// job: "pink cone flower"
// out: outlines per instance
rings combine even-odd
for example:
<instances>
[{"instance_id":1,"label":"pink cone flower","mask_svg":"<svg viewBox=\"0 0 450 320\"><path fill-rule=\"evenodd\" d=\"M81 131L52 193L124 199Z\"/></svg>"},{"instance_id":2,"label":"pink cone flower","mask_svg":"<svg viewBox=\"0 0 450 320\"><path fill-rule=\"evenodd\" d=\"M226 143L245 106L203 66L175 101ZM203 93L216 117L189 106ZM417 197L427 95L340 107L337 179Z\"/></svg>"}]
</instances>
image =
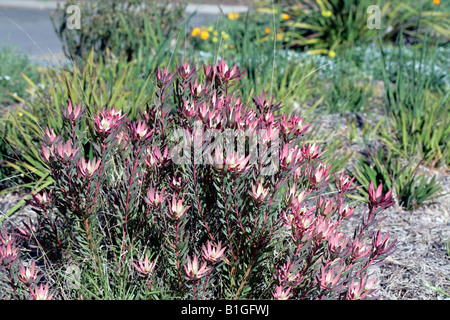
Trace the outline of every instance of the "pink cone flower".
<instances>
[{"instance_id":1,"label":"pink cone flower","mask_svg":"<svg viewBox=\"0 0 450 320\"><path fill-rule=\"evenodd\" d=\"M21 282L27 286L29 286L36 282L38 278L35 268L35 262L34 259L30 267L24 267L21 263L20 266L20 274L18 278Z\"/></svg>"},{"instance_id":2,"label":"pink cone flower","mask_svg":"<svg viewBox=\"0 0 450 320\"><path fill-rule=\"evenodd\" d=\"M260 202L264 201L264 200L267 196L269 192L269 189L264 187L260 180L258 181L256 185L252 183L252 190L250 193L249 191L250 195L255 201Z\"/></svg>"},{"instance_id":3,"label":"pink cone flower","mask_svg":"<svg viewBox=\"0 0 450 320\"><path fill-rule=\"evenodd\" d=\"M11 265L12 262L16 260L19 254L19 250L13 242L8 242L8 243L5 247L5 245L0 246L0 264L4 265L5 266L9 269Z\"/></svg>"},{"instance_id":4,"label":"pink cone flower","mask_svg":"<svg viewBox=\"0 0 450 320\"><path fill-rule=\"evenodd\" d=\"M184 198L184 194L179 200L177 194L173 194L171 203L169 203L169 209L170 215L168 216L174 220L178 220L181 216L183 216L186 211L190 208L190 206L186 206L183 204Z\"/></svg>"},{"instance_id":5,"label":"pink cone flower","mask_svg":"<svg viewBox=\"0 0 450 320\"><path fill-rule=\"evenodd\" d=\"M47 282L44 288L43 285L44 284L40 284L39 288L35 287L33 291L33 289L30 290L30 297L34 300L52 300L54 293L50 294L49 293L48 288L48 284Z\"/></svg>"},{"instance_id":6,"label":"pink cone flower","mask_svg":"<svg viewBox=\"0 0 450 320\"><path fill-rule=\"evenodd\" d=\"M203 253L204 258L212 263L214 263L218 261L222 258L223 254L227 247L221 248L221 242L218 243L217 246L212 247L210 242L208 239L207 244L207 246L203 245L202 247Z\"/></svg>"},{"instance_id":7,"label":"pink cone flower","mask_svg":"<svg viewBox=\"0 0 450 320\"><path fill-rule=\"evenodd\" d=\"M72 123L73 123L80 119L83 114L85 110L83 109L82 108L82 103L80 102L76 108L73 106L71 101L69 98L67 108L63 107L62 108L62 115L67 119L72 121Z\"/></svg>"},{"instance_id":8,"label":"pink cone flower","mask_svg":"<svg viewBox=\"0 0 450 320\"><path fill-rule=\"evenodd\" d=\"M349 285L348 290L345 297L348 300L358 300L366 298L367 295L374 291L373 287L376 281L375 277L371 280L367 282L368 278L367 275L364 275L361 280L356 285L354 277Z\"/></svg>"},{"instance_id":9,"label":"pink cone flower","mask_svg":"<svg viewBox=\"0 0 450 320\"><path fill-rule=\"evenodd\" d=\"M74 149L72 145L72 141L70 139L65 142L65 143L60 140L57 142L56 147L57 155L59 159L60 160L66 162L70 161L76 154L79 149L80 148Z\"/></svg>"},{"instance_id":10,"label":"pink cone flower","mask_svg":"<svg viewBox=\"0 0 450 320\"><path fill-rule=\"evenodd\" d=\"M162 189L160 193L158 194L156 190L152 187L151 185L147 193L147 197L145 199L146 203L153 207L160 207L161 203L165 200L164 193L164 186Z\"/></svg>"},{"instance_id":11,"label":"pink cone flower","mask_svg":"<svg viewBox=\"0 0 450 320\"><path fill-rule=\"evenodd\" d=\"M387 208L393 205L394 201L391 197L392 190L388 191L383 197L382 192L382 184L379 185L376 191L373 182L371 181L368 192L369 192L369 206L372 210L373 209L378 207Z\"/></svg>"},{"instance_id":12,"label":"pink cone flower","mask_svg":"<svg viewBox=\"0 0 450 320\"><path fill-rule=\"evenodd\" d=\"M95 115L94 124L95 130L100 134L107 136L111 131L120 126L124 117L120 110L116 110L113 105L113 107L107 109L102 111L97 115Z\"/></svg>"},{"instance_id":13,"label":"pink cone flower","mask_svg":"<svg viewBox=\"0 0 450 320\"><path fill-rule=\"evenodd\" d=\"M195 254L192 260L188 255L187 260L187 264L183 265L185 270L187 280L198 280L204 276L211 268L207 268L206 266L206 262L203 262L201 266L199 266L199 263Z\"/></svg>"},{"instance_id":14,"label":"pink cone flower","mask_svg":"<svg viewBox=\"0 0 450 320\"><path fill-rule=\"evenodd\" d=\"M291 288L290 287L284 291L283 286L279 285L277 286L276 287L276 291L271 293L273 295L275 299L280 300L288 300L290 296L290 292Z\"/></svg>"},{"instance_id":15,"label":"pink cone flower","mask_svg":"<svg viewBox=\"0 0 450 320\"><path fill-rule=\"evenodd\" d=\"M147 253L146 252L144 261L141 259L138 260L138 263L133 263L136 270L144 276L148 276L151 275L156 265L156 260L152 262L149 261Z\"/></svg>"},{"instance_id":16,"label":"pink cone flower","mask_svg":"<svg viewBox=\"0 0 450 320\"><path fill-rule=\"evenodd\" d=\"M81 156L81 162L77 162L77 167L81 175L86 178L91 178L95 173L99 167L101 163L101 159L100 158L97 162L95 157L91 160L86 161L83 156L82 158Z\"/></svg>"}]
</instances>

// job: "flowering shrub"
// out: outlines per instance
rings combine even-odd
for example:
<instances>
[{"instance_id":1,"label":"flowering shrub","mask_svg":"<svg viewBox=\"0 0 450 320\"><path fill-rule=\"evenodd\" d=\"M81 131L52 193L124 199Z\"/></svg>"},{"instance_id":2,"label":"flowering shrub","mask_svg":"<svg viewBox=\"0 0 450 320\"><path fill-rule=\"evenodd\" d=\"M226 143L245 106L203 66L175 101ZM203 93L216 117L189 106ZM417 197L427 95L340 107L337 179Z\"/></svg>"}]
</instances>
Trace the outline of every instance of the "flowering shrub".
<instances>
[{"instance_id":1,"label":"flowering shrub","mask_svg":"<svg viewBox=\"0 0 450 320\"><path fill-rule=\"evenodd\" d=\"M78 296L102 298L112 296L112 287L120 288L120 293L135 298L228 299L232 298L281 299L363 299L374 291L374 279L369 279L367 273L369 266L382 262L396 243L380 231L378 213L393 204L392 194L381 194L382 186L370 185L367 211L362 213L360 226L348 235L340 224L355 214L355 207L346 205L346 195L354 189L354 179L331 172L319 144L305 141L310 125L297 115L276 114L282 106L262 94L254 97L251 105L245 105L235 91L246 74L235 65L231 67L223 61L200 68L185 62L173 73L166 69L156 71L157 89L153 103L134 120L123 111L109 106L97 114L87 114L81 103L63 106L64 126L57 132L47 127L42 140L41 158L50 167L54 183L50 190L34 193L30 203L38 213L39 222L17 230L25 242L38 244L56 265L76 264L82 273ZM32 297L52 298L47 286L41 284L30 293ZM1 247L1 264L7 267L14 260L10 249ZM95 139L86 139L89 130Z\"/></svg>"}]
</instances>

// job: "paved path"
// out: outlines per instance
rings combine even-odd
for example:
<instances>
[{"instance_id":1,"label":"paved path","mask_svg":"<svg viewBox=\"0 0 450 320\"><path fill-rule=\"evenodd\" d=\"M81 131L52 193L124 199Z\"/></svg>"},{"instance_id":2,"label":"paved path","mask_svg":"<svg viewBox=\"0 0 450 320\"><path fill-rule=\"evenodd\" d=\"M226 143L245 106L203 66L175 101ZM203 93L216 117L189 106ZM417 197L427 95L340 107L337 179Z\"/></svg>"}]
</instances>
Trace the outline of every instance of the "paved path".
<instances>
[{"instance_id":1,"label":"paved path","mask_svg":"<svg viewBox=\"0 0 450 320\"><path fill-rule=\"evenodd\" d=\"M29 54L32 60L42 65L54 64L65 60L61 44L53 28L49 15L56 7L56 1L20 0L0 0L0 47L4 45L11 44L18 47L23 53ZM220 11L216 5L188 4L186 8L186 16L189 16L192 12L197 12L190 22L187 31L193 26L198 26L204 24L206 20L210 19L215 20ZM225 14L232 11L241 12L245 12L248 10L246 6L230 5L220 6Z\"/></svg>"}]
</instances>

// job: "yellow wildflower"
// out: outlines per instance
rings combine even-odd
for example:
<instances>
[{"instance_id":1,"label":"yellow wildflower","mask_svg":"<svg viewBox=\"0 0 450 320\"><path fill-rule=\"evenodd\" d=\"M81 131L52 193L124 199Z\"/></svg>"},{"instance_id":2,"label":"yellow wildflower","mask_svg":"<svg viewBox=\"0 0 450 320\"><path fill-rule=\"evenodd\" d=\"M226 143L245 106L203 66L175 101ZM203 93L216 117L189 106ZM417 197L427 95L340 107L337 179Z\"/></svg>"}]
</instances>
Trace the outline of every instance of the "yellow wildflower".
<instances>
[{"instance_id":1,"label":"yellow wildflower","mask_svg":"<svg viewBox=\"0 0 450 320\"><path fill-rule=\"evenodd\" d=\"M211 32L215 29L211 26L209 26L207 29L208 32Z\"/></svg>"},{"instance_id":2,"label":"yellow wildflower","mask_svg":"<svg viewBox=\"0 0 450 320\"><path fill-rule=\"evenodd\" d=\"M202 31L200 35L200 38L203 40L205 40L209 38L209 32L207 31Z\"/></svg>"},{"instance_id":3,"label":"yellow wildflower","mask_svg":"<svg viewBox=\"0 0 450 320\"><path fill-rule=\"evenodd\" d=\"M329 50L328 55L333 58L337 55L336 54L335 51L331 50Z\"/></svg>"},{"instance_id":4,"label":"yellow wildflower","mask_svg":"<svg viewBox=\"0 0 450 320\"><path fill-rule=\"evenodd\" d=\"M217 37L213 37L212 40L212 42L216 43L218 40L218 38Z\"/></svg>"},{"instance_id":5,"label":"yellow wildflower","mask_svg":"<svg viewBox=\"0 0 450 320\"><path fill-rule=\"evenodd\" d=\"M194 37L195 37L200 34L201 31L200 28L196 27L198 28L194 28L192 31L191 35Z\"/></svg>"},{"instance_id":6,"label":"yellow wildflower","mask_svg":"<svg viewBox=\"0 0 450 320\"><path fill-rule=\"evenodd\" d=\"M290 17L290 15L285 13L283 13L282 15L281 13L281 18L284 20L288 20Z\"/></svg>"},{"instance_id":7,"label":"yellow wildflower","mask_svg":"<svg viewBox=\"0 0 450 320\"><path fill-rule=\"evenodd\" d=\"M327 18L331 16L332 14L332 12L328 10L327 11L323 11L321 12L322 16Z\"/></svg>"},{"instance_id":8,"label":"yellow wildflower","mask_svg":"<svg viewBox=\"0 0 450 320\"><path fill-rule=\"evenodd\" d=\"M438 5L440 4L440 0L433 0L433 4Z\"/></svg>"},{"instance_id":9,"label":"yellow wildflower","mask_svg":"<svg viewBox=\"0 0 450 320\"><path fill-rule=\"evenodd\" d=\"M23 115L23 113L19 112L18 114L21 118Z\"/></svg>"},{"instance_id":10,"label":"yellow wildflower","mask_svg":"<svg viewBox=\"0 0 450 320\"><path fill-rule=\"evenodd\" d=\"M231 20L235 20L238 19L239 15L239 14L235 12L231 12L228 14L228 18Z\"/></svg>"},{"instance_id":11,"label":"yellow wildflower","mask_svg":"<svg viewBox=\"0 0 450 320\"><path fill-rule=\"evenodd\" d=\"M266 34L270 34L271 30L270 28L265 28L265 32Z\"/></svg>"}]
</instances>

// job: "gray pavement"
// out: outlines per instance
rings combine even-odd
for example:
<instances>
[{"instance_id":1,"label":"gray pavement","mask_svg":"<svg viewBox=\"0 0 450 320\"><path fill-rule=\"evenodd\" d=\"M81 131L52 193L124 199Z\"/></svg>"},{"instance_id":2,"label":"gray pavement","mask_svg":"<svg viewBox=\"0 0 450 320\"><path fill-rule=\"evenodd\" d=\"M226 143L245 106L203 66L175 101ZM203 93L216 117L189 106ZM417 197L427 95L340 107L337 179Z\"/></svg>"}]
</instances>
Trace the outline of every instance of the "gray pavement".
<instances>
[{"instance_id":1,"label":"gray pavement","mask_svg":"<svg viewBox=\"0 0 450 320\"><path fill-rule=\"evenodd\" d=\"M51 11L56 8L56 1L29 0L0 0L0 46L11 44L19 48L22 53L30 55L31 60L43 65L60 63L65 61L60 41L55 32L49 16ZM245 12L249 9L245 6L221 6L221 10L217 5L193 4L188 4L186 8L186 18L196 11L186 30L190 30L194 26L201 26L208 20L216 21L218 15L221 11L226 14L232 11L239 12Z\"/></svg>"},{"instance_id":2,"label":"gray pavement","mask_svg":"<svg viewBox=\"0 0 450 320\"><path fill-rule=\"evenodd\" d=\"M62 46L53 28L51 21L49 17L51 9L25 8L12 8L0 7L0 46L11 45L18 47L24 54L29 54L32 60L41 63L45 63L46 55L50 60L54 62L56 58L60 58L62 54Z\"/></svg>"}]
</instances>

